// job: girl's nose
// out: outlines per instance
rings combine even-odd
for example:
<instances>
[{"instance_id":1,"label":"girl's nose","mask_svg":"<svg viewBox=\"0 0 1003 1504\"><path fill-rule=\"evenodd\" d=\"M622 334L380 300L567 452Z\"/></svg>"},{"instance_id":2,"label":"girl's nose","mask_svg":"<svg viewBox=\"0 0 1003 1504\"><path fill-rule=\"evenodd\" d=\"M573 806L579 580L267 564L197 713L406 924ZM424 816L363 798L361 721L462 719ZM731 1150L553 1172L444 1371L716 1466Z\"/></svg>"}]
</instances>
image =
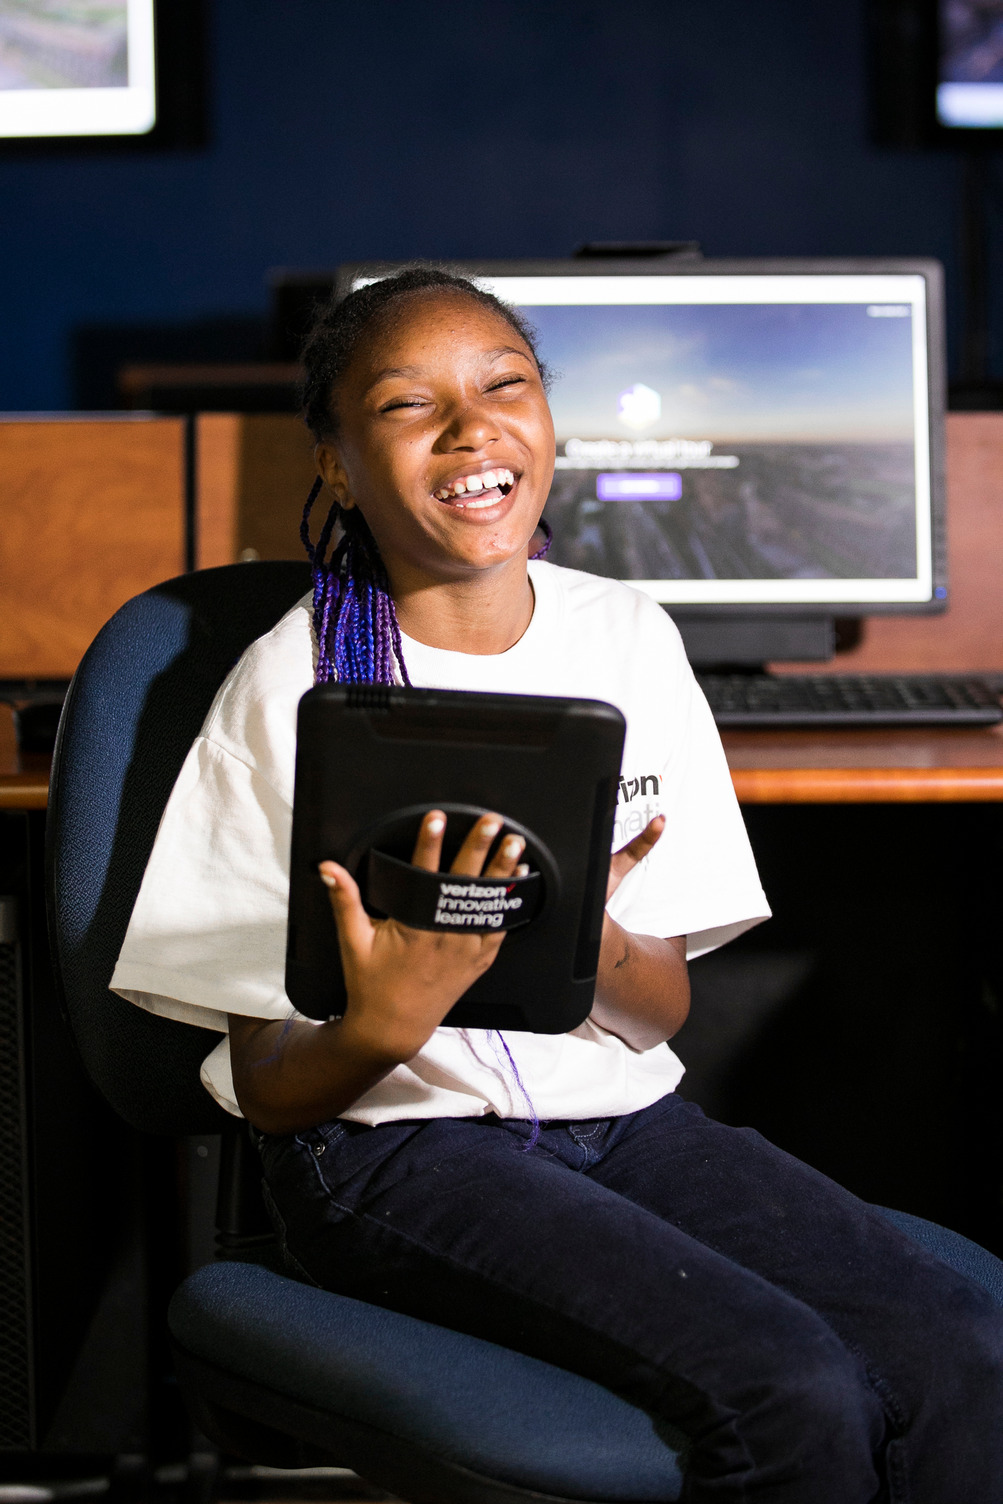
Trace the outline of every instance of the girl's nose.
<instances>
[{"instance_id":1,"label":"girl's nose","mask_svg":"<svg viewBox=\"0 0 1003 1504\"><path fill-rule=\"evenodd\" d=\"M447 440L449 448L461 448L478 449L500 435L498 424L489 409L477 402L468 402L458 409L444 428L443 438Z\"/></svg>"}]
</instances>

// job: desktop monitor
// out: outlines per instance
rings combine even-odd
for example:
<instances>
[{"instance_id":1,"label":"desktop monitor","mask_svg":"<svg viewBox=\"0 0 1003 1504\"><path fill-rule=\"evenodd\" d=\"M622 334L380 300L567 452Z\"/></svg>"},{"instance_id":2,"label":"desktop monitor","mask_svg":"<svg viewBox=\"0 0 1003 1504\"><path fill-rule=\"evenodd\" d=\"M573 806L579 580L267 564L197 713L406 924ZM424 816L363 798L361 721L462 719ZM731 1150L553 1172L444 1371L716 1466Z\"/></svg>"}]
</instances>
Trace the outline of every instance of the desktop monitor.
<instances>
[{"instance_id":1,"label":"desktop monitor","mask_svg":"<svg viewBox=\"0 0 1003 1504\"><path fill-rule=\"evenodd\" d=\"M665 261L476 262L455 266L522 311L538 333L541 354L556 373L551 395L557 438L556 471L545 514L555 533L549 557L560 564L628 581L670 609L696 662L721 664L830 656L835 618L943 610L946 600L943 524L942 431L944 368L941 268L932 261ZM341 291L396 270L386 263L341 268Z\"/></svg>"}]
</instances>

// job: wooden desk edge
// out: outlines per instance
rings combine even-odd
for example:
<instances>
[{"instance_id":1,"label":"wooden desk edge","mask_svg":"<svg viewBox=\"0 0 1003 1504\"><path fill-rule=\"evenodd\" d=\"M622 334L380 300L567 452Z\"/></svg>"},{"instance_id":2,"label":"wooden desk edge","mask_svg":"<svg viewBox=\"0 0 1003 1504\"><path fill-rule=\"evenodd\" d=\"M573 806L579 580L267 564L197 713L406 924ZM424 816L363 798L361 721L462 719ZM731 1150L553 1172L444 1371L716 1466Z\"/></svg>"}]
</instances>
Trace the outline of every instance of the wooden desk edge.
<instances>
[{"instance_id":1,"label":"wooden desk edge","mask_svg":"<svg viewBox=\"0 0 1003 1504\"><path fill-rule=\"evenodd\" d=\"M14 775L0 776L0 810L29 810L46 809L48 801L48 780L40 775Z\"/></svg>"},{"instance_id":2,"label":"wooden desk edge","mask_svg":"<svg viewBox=\"0 0 1003 1504\"><path fill-rule=\"evenodd\" d=\"M914 767L893 768L761 769L731 769L736 794L741 804L924 803L1003 802L1003 768L918 769ZM40 774L0 776L0 809L38 810L47 808L48 783Z\"/></svg>"},{"instance_id":3,"label":"wooden desk edge","mask_svg":"<svg viewBox=\"0 0 1003 1504\"><path fill-rule=\"evenodd\" d=\"M1003 802L1003 767L939 768L893 767L883 768L783 768L731 769L731 776L740 804Z\"/></svg>"}]
</instances>

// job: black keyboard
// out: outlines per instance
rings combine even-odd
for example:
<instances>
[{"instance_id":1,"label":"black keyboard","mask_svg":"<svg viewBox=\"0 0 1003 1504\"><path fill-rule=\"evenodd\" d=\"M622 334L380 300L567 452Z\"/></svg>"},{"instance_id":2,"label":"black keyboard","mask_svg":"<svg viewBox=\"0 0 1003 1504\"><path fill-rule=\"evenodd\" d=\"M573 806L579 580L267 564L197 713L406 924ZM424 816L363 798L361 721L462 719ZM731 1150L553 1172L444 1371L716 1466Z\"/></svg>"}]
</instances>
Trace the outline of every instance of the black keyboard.
<instances>
[{"instance_id":1,"label":"black keyboard","mask_svg":"<svg viewBox=\"0 0 1003 1504\"><path fill-rule=\"evenodd\" d=\"M719 727L745 728L843 726L988 726L1003 720L1000 694L986 680L970 676L922 675L855 675L773 676L765 674L697 674Z\"/></svg>"}]
</instances>

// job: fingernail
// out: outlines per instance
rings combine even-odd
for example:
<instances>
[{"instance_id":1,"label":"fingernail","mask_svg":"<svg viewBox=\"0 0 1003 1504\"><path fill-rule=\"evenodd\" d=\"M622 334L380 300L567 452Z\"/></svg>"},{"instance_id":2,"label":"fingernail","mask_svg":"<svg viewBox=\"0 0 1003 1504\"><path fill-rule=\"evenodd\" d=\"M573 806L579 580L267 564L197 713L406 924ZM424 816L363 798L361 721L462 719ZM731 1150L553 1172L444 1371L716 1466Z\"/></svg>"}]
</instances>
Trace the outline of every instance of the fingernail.
<instances>
[{"instance_id":1,"label":"fingernail","mask_svg":"<svg viewBox=\"0 0 1003 1504\"><path fill-rule=\"evenodd\" d=\"M428 834L435 835L441 834L445 827L445 820L439 816L426 820L426 830Z\"/></svg>"},{"instance_id":2,"label":"fingernail","mask_svg":"<svg viewBox=\"0 0 1003 1504\"><path fill-rule=\"evenodd\" d=\"M506 858L514 858L520 854L524 846L524 842L521 838L515 837L509 837L503 844L503 853Z\"/></svg>"},{"instance_id":3,"label":"fingernail","mask_svg":"<svg viewBox=\"0 0 1003 1504\"><path fill-rule=\"evenodd\" d=\"M528 864L522 862L516 869L515 875L518 877L523 877L528 876L530 870Z\"/></svg>"},{"instance_id":4,"label":"fingernail","mask_svg":"<svg viewBox=\"0 0 1003 1504\"><path fill-rule=\"evenodd\" d=\"M320 878L324 885L332 889L337 887L337 879L333 872L327 869L322 865L319 869Z\"/></svg>"},{"instance_id":5,"label":"fingernail","mask_svg":"<svg viewBox=\"0 0 1003 1504\"><path fill-rule=\"evenodd\" d=\"M482 835L492 839L498 834L501 828L500 822L492 821L482 825Z\"/></svg>"}]
</instances>

